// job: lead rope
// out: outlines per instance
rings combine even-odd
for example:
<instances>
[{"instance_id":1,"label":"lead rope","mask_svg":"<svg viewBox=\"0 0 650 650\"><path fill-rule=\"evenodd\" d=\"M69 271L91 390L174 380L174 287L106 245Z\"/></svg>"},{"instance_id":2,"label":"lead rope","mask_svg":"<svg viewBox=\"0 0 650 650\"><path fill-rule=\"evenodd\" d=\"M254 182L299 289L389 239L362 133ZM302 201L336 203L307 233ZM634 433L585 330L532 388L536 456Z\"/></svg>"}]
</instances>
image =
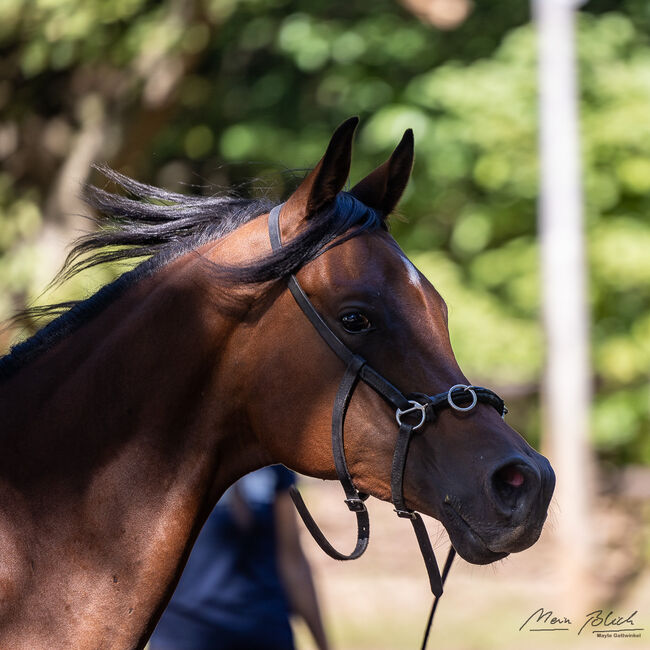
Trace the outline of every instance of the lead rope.
<instances>
[{"instance_id":1,"label":"lead rope","mask_svg":"<svg viewBox=\"0 0 650 650\"><path fill-rule=\"evenodd\" d=\"M425 629L424 635L421 647L421 650L426 650L428 640L434 617L436 612L440 597L436 595L434 598L431 609ZM456 554L455 548L451 546L448 553L443 570L441 580L443 587L447 577Z\"/></svg>"}]
</instances>

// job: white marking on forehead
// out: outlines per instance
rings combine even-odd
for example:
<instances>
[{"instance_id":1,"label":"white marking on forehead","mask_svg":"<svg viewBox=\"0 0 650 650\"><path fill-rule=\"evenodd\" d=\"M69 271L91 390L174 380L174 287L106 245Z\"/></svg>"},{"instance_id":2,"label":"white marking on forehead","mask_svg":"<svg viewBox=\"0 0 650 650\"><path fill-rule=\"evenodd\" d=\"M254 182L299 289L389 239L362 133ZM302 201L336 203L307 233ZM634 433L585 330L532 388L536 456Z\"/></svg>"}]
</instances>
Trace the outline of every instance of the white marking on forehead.
<instances>
[{"instance_id":1,"label":"white marking on forehead","mask_svg":"<svg viewBox=\"0 0 650 650\"><path fill-rule=\"evenodd\" d=\"M412 263L406 256L402 255L402 259L407 270L408 275L410 283L417 288L421 288L421 284L420 275L417 269Z\"/></svg>"}]
</instances>

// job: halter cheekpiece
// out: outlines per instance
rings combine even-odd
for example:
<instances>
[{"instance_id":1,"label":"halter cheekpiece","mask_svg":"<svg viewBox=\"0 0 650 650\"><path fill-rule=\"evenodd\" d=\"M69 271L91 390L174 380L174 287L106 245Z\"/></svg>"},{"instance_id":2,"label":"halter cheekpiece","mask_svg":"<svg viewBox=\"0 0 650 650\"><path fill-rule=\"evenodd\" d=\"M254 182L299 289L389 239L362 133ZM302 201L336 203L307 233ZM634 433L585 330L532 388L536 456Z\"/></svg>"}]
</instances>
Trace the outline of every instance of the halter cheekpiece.
<instances>
[{"instance_id":1,"label":"halter cheekpiece","mask_svg":"<svg viewBox=\"0 0 650 650\"><path fill-rule=\"evenodd\" d=\"M469 413L479 402L490 405L504 418L507 411L504 401L495 393L487 388L461 384L453 385L448 391L431 396L419 393L405 395L369 365L364 358L353 353L329 327L308 298L293 274L287 280L287 286L300 308L323 339L344 363L346 367L335 398L332 415L332 447L336 471L346 497L344 501L357 518L357 541L354 550L348 555L339 552L329 543L309 512L298 490L291 487L291 496L302 519L319 546L334 559L343 560L358 559L366 550L369 539L369 516L364 502L369 496L358 491L354 485L346 463L343 433L345 415L352 395L360 379L367 384L395 409L395 417L399 429L393 457L391 473L391 498L396 514L411 521L427 570L431 590L435 597L422 647L426 646L429 628L446 578L455 554L455 548L451 547L441 576L435 556L421 515L407 507L403 495L403 479L409 446L414 433L422 429L426 422L434 422L439 412L447 408ZM271 210L268 223L271 246L274 251L282 247L279 222L282 203Z\"/></svg>"}]
</instances>

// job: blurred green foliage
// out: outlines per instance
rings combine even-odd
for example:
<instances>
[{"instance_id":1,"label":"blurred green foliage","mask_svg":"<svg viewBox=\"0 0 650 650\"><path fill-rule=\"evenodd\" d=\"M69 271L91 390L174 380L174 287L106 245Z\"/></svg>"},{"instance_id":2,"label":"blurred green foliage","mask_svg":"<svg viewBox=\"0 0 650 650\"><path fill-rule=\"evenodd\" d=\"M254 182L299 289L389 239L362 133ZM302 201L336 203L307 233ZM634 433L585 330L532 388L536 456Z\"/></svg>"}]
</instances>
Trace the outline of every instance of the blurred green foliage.
<instances>
[{"instance_id":1,"label":"blurred green foliage","mask_svg":"<svg viewBox=\"0 0 650 650\"><path fill-rule=\"evenodd\" d=\"M2 0L0 14L0 317L36 298L54 271L46 264L53 242L43 232L65 232L72 239L64 208L56 203L59 188L78 188L93 160L106 161L139 178L189 192L236 186L241 191L285 193L296 179L287 169L303 169L316 163L334 126L353 113L362 116L351 180L357 179L388 155L406 127L414 128L418 153L412 181L400 208L407 220L394 219L393 233L449 302L452 338L461 364L472 379L499 386L521 401L513 411L520 427L534 434L538 427L537 396L544 355L539 320L539 280L535 217L538 186L535 43L525 1L477 2L465 24L448 33L425 26L394 1L286 0ZM594 440L601 455L617 462L650 461L649 389L650 345L650 7L645 0L592 0L579 20L579 46L595 379ZM56 295L62 297L108 280L110 269Z\"/></svg>"}]
</instances>

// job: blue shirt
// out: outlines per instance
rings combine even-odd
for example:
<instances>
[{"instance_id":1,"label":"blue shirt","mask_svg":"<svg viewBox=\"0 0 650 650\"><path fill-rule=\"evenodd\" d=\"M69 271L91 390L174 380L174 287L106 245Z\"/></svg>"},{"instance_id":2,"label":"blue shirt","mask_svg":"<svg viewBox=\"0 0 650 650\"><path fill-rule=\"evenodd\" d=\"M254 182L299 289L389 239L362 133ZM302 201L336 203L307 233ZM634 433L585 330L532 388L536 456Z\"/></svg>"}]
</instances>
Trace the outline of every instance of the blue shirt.
<instances>
[{"instance_id":1,"label":"blue shirt","mask_svg":"<svg viewBox=\"0 0 650 650\"><path fill-rule=\"evenodd\" d=\"M289 616L289 603L277 569L274 503L277 494L288 489L295 481L295 475L282 466L271 466L246 475L227 491L216 505L200 533L175 592L152 637L152 649L167 648L190 650L209 647L213 650L241 648L293 648Z\"/></svg>"}]
</instances>

